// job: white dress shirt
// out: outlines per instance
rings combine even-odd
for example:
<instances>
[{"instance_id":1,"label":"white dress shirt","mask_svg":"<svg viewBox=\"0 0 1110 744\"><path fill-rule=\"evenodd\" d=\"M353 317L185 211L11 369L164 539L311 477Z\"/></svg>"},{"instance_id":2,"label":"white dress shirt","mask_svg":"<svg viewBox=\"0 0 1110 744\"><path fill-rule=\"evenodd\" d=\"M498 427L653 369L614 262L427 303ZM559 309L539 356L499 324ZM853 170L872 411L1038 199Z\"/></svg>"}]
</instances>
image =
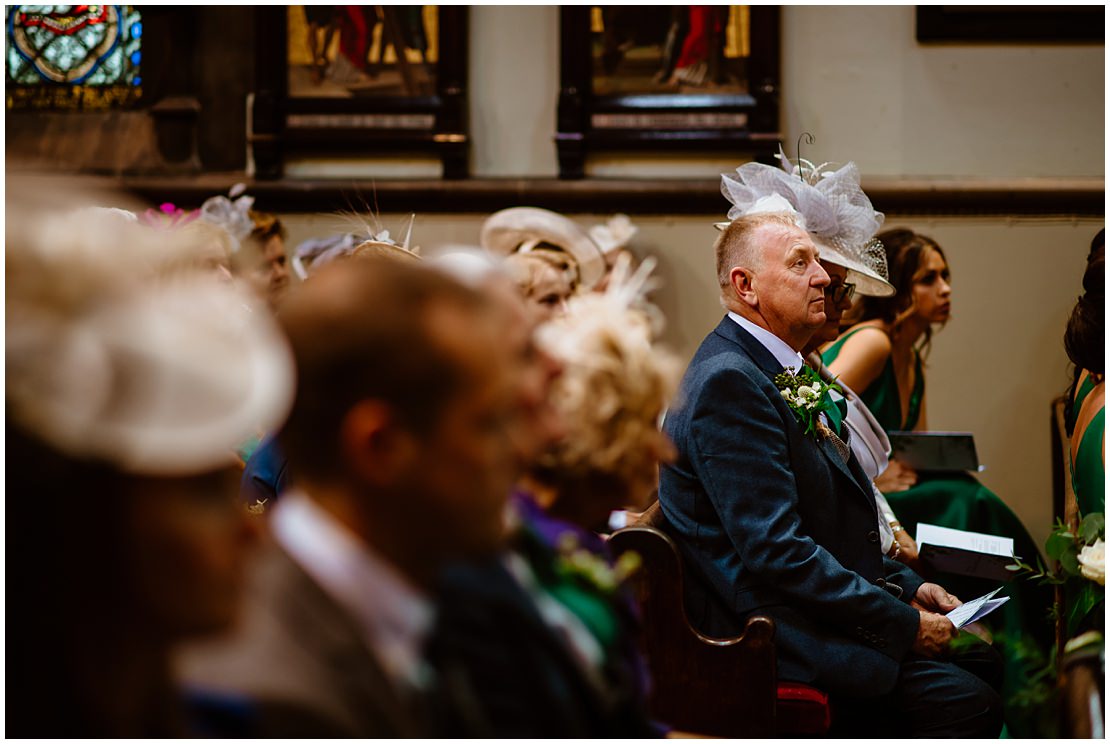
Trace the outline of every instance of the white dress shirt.
<instances>
[{"instance_id":1,"label":"white dress shirt","mask_svg":"<svg viewBox=\"0 0 1110 744\"><path fill-rule=\"evenodd\" d=\"M754 336L757 341L775 357L776 361L785 368L790 368L795 375L805 362L802 356L785 342L772 333L737 314L730 311L727 316ZM828 419L825 414L821 413L818 418L828 426ZM833 401L840 397L833 391Z\"/></svg>"},{"instance_id":2,"label":"white dress shirt","mask_svg":"<svg viewBox=\"0 0 1110 744\"><path fill-rule=\"evenodd\" d=\"M316 581L327 595L349 613L364 631L367 644L389 678L400 687L422 687L429 676L422 659L422 648L434 619L433 604L397 570L306 495L295 489L289 489L274 509L271 518L272 531L276 540L305 572Z\"/></svg>"},{"instance_id":3,"label":"white dress shirt","mask_svg":"<svg viewBox=\"0 0 1110 744\"><path fill-rule=\"evenodd\" d=\"M789 367L796 373L804 363L802 356L785 342L769 331L744 318L735 312L729 312L727 316L756 338L759 343L767 349L784 368Z\"/></svg>"}]
</instances>

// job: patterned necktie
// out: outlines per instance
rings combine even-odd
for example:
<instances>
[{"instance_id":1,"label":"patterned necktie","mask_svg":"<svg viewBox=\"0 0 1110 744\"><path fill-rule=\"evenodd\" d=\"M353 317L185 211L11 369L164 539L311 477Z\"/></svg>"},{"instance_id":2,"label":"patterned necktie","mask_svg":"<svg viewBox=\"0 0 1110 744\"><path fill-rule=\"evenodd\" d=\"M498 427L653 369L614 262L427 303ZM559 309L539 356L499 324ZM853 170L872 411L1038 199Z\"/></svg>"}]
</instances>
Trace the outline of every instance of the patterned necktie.
<instances>
[{"instance_id":1,"label":"patterned necktie","mask_svg":"<svg viewBox=\"0 0 1110 744\"><path fill-rule=\"evenodd\" d=\"M819 435L828 439L833 445L843 462L847 463L851 456L851 450L847 443L842 439L827 425L823 421L818 420L816 426L817 431ZM846 434L849 432L846 426L842 431Z\"/></svg>"}]
</instances>

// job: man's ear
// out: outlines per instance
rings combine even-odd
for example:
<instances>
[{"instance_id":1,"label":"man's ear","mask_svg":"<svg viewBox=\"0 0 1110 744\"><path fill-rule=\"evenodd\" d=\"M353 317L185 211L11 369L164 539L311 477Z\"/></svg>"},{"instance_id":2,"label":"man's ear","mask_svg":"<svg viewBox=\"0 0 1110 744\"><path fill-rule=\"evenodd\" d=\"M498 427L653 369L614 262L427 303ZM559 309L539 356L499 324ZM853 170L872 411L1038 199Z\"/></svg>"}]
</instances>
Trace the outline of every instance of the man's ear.
<instances>
[{"instance_id":1,"label":"man's ear","mask_svg":"<svg viewBox=\"0 0 1110 744\"><path fill-rule=\"evenodd\" d=\"M757 294L754 288L754 273L747 269L742 267L733 267L729 273L730 284L737 298L742 302L754 308L758 306L758 299Z\"/></svg>"},{"instance_id":2,"label":"man's ear","mask_svg":"<svg viewBox=\"0 0 1110 744\"><path fill-rule=\"evenodd\" d=\"M406 469L415 455L417 443L409 430L399 424L394 413L386 403L376 400L364 400L356 404L347 412L340 427L339 445L342 449L343 461L349 471L363 482L379 487L388 486Z\"/></svg>"}]
</instances>

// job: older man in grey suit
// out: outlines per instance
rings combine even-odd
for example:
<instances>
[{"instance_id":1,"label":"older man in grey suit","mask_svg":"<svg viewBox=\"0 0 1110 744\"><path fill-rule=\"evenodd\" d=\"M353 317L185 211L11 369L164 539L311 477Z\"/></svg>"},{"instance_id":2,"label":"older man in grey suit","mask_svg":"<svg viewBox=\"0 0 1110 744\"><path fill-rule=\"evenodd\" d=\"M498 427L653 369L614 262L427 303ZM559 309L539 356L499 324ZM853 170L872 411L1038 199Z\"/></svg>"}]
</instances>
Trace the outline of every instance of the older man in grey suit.
<instances>
[{"instance_id":1,"label":"older man in grey suit","mask_svg":"<svg viewBox=\"0 0 1110 744\"><path fill-rule=\"evenodd\" d=\"M660 502L671 530L693 570L686 601L692 623L713 636L733 633L755 612L775 619L778 670L782 678L818 685L830 692L841 715L833 723L840 735L903 733L931 737L994 737L1002 727L999 696L980 678L942 659L957 631L945 614L958 604L954 597L882 555L871 483L837 431L846 436L834 401L823 404L821 418L804 425L782 392L804 361L798 353L825 322L825 290L831 282L812 240L788 215L764 214L737 218L724 230L717 244L718 274L723 303L730 312L706 338L689 365L680 390L683 404L669 412L664 427L679 451L674 463L661 469ZM877 721L872 712L894 713L897 720Z\"/></svg>"},{"instance_id":2,"label":"older man in grey suit","mask_svg":"<svg viewBox=\"0 0 1110 744\"><path fill-rule=\"evenodd\" d=\"M257 735L380 737L420 736L434 733L423 703L432 677L423 660L423 647L435 621L431 594L442 567L457 559L489 557L503 541L503 510L511 479L511 446L505 435L512 412L512 363L499 340L499 317L486 300L437 272L381 261L357 261L324 269L291 297L278 316L292 344L299 381L293 411L279 438L299 479L270 515L273 539L252 568L247 613L235 636L191 649L181 660L186 679L196 688L241 696L249 702L249 732Z\"/></svg>"}]
</instances>

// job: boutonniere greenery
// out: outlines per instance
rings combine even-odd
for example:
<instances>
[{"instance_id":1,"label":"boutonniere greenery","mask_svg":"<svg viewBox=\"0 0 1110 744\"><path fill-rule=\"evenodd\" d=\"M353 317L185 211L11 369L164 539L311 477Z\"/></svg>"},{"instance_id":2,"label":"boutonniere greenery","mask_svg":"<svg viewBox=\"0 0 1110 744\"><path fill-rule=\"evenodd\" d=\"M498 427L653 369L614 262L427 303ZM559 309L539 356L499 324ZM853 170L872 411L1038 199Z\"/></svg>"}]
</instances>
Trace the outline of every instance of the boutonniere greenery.
<instances>
[{"instance_id":1,"label":"boutonniere greenery","mask_svg":"<svg viewBox=\"0 0 1110 744\"><path fill-rule=\"evenodd\" d=\"M575 580L595 589L604 595L611 595L633 573L641 566L640 555L630 551L621 555L614 564L610 564L604 557L580 547L574 533L565 533L558 539L556 569L557 573L566 579Z\"/></svg>"},{"instance_id":2,"label":"boutonniere greenery","mask_svg":"<svg viewBox=\"0 0 1110 744\"><path fill-rule=\"evenodd\" d=\"M820 413L825 413L833 429L839 431L843 414L829 393L834 390L843 395L843 389L834 382L830 383L823 380L815 370L807 366L802 366L796 374L788 367L774 378L774 382L781 393L783 398L804 428L806 434L815 433Z\"/></svg>"}]
</instances>

